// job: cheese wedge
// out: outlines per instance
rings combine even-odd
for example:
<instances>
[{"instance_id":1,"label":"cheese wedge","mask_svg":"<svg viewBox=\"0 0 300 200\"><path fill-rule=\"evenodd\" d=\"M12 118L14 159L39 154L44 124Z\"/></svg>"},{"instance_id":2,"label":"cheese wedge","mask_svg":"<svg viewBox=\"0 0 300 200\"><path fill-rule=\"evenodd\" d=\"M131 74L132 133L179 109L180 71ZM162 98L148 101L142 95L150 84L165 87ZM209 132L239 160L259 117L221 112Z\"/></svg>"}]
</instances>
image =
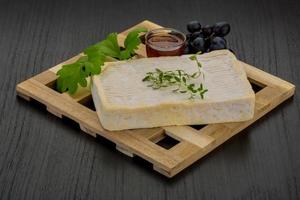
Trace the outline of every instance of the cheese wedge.
<instances>
[{"instance_id":1,"label":"cheese wedge","mask_svg":"<svg viewBox=\"0 0 300 200\"><path fill-rule=\"evenodd\" d=\"M202 65L205 74L204 85L208 90L203 99L196 97L193 99L189 99L189 94L185 94L173 92L171 88L166 88L155 90L146 86L150 84L142 81L148 71L153 71L158 68L164 71L181 69L191 74L197 71L197 67L195 61L191 61L187 55L175 57L143 58L125 61L107 63L101 74L97 76L93 76L92 90L92 94L97 113L101 123L104 128L110 130L118 130L157 127L175 125L188 125L243 121L251 119L254 114L255 95L247 78L243 67L239 65L234 55L229 50L221 50L197 56ZM200 77L194 83L198 86L201 81Z\"/></svg>"}]
</instances>

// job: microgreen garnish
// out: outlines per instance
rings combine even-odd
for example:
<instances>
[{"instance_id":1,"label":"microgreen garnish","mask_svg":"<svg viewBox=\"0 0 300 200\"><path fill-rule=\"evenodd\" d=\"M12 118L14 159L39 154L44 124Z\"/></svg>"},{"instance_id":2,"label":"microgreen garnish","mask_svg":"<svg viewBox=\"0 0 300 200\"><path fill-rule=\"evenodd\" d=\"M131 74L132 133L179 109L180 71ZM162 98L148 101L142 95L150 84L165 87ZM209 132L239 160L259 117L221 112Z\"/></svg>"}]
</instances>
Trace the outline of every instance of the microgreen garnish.
<instances>
[{"instance_id":1,"label":"microgreen garnish","mask_svg":"<svg viewBox=\"0 0 300 200\"><path fill-rule=\"evenodd\" d=\"M124 47L120 47L117 40L117 33L112 33L108 35L106 39L96 44L91 46L84 50L84 56L80 57L77 61L71 64L65 65L57 72L58 77L57 82L57 87L58 91L62 92L66 92L66 91L70 94L74 94L80 84L83 88L87 86L87 82L86 78L91 76L96 75L101 73L101 68L104 64L105 61L109 58L113 58L119 60L125 60L130 58L135 55L135 51L138 47L141 42L139 37L139 33L145 32L148 30L144 28L138 28L129 32L124 42Z\"/></svg>"},{"instance_id":2,"label":"microgreen garnish","mask_svg":"<svg viewBox=\"0 0 300 200\"><path fill-rule=\"evenodd\" d=\"M142 81L146 82L144 81L150 82L150 86L149 84L148 87L152 87L154 89L159 89L165 87L177 87L171 91L174 91L172 92L186 93L190 94L190 99L192 99L196 96L200 96L202 100L203 99L205 94L208 90L204 87L202 81L198 87L193 83L189 83L192 79L196 79L200 77L204 79L204 74L202 70L202 66L198 59L197 58L198 53L189 57L189 59L195 61L197 64L198 71L192 74L188 74L183 70L178 69L174 71L163 71L157 68L154 72L147 72L145 77L144 77Z\"/></svg>"}]
</instances>

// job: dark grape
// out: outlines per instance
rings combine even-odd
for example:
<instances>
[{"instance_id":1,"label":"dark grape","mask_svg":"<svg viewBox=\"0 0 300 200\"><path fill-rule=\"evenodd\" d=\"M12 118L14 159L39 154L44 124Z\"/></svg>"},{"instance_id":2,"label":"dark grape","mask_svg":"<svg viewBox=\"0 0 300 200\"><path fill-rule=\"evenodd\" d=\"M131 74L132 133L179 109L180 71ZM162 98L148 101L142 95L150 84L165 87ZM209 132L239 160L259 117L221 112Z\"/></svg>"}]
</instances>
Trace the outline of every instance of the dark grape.
<instances>
[{"instance_id":1,"label":"dark grape","mask_svg":"<svg viewBox=\"0 0 300 200\"><path fill-rule=\"evenodd\" d=\"M211 44L211 40L212 39L208 38L206 39L205 40L205 51L203 52L209 52L209 48Z\"/></svg>"},{"instance_id":2,"label":"dark grape","mask_svg":"<svg viewBox=\"0 0 300 200\"><path fill-rule=\"evenodd\" d=\"M203 34L199 31L195 31L197 32L192 33L190 40L192 41L196 38L199 37L203 37Z\"/></svg>"},{"instance_id":3,"label":"dark grape","mask_svg":"<svg viewBox=\"0 0 300 200\"><path fill-rule=\"evenodd\" d=\"M230 25L227 23L223 25L221 29L221 34L219 36L223 37L229 34L230 30Z\"/></svg>"},{"instance_id":4,"label":"dark grape","mask_svg":"<svg viewBox=\"0 0 300 200\"><path fill-rule=\"evenodd\" d=\"M190 54L191 52L189 46L190 45L186 45L184 50L183 53L184 54Z\"/></svg>"},{"instance_id":5,"label":"dark grape","mask_svg":"<svg viewBox=\"0 0 300 200\"><path fill-rule=\"evenodd\" d=\"M196 53L200 51L203 53L205 53L216 50L225 49L227 48L227 43L224 37L225 36L230 32L230 26L228 22L219 22L213 25L214 26L208 25L204 25L206 26L201 27L201 24L197 21L192 21L187 24L187 28L189 32L190 33L186 34L187 42L186 48L184 52L186 54L192 54Z\"/></svg>"},{"instance_id":6,"label":"dark grape","mask_svg":"<svg viewBox=\"0 0 300 200\"><path fill-rule=\"evenodd\" d=\"M195 51L191 43L193 42L191 41L190 41L187 46L189 50L189 54L193 54L196 53L196 49Z\"/></svg>"},{"instance_id":7,"label":"dark grape","mask_svg":"<svg viewBox=\"0 0 300 200\"><path fill-rule=\"evenodd\" d=\"M213 30L213 27L209 25L205 25L207 26L202 27L201 32L202 30L202 34L205 36L203 37L208 37L212 34Z\"/></svg>"},{"instance_id":8,"label":"dark grape","mask_svg":"<svg viewBox=\"0 0 300 200\"><path fill-rule=\"evenodd\" d=\"M215 36L223 37L227 35L230 31L230 27L229 23L225 22L220 22L216 23L213 27L213 31Z\"/></svg>"},{"instance_id":9,"label":"dark grape","mask_svg":"<svg viewBox=\"0 0 300 200\"><path fill-rule=\"evenodd\" d=\"M196 52L200 52L198 51L204 52L206 51L205 44L205 39L201 37L199 37L195 38L191 43L191 45L192 49Z\"/></svg>"},{"instance_id":10,"label":"dark grape","mask_svg":"<svg viewBox=\"0 0 300 200\"><path fill-rule=\"evenodd\" d=\"M201 24L197 21L190 21L187 25L187 30L191 33L193 33L197 31L200 31L201 27Z\"/></svg>"},{"instance_id":11,"label":"dark grape","mask_svg":"<svg viewBox=\"0 0 300 200\"><path fill-rule=\"evenodd\" d=\"M186 39L188 42L191 38L192 34L191 33L187 33L186 35Z\"/></svg>"},{"instance_id":12,"label":"dark grape","mask_svg":"<svg viewBox=\"0 0 300 200\"><path fill-rule=\"evenodd\" d=\"M221 25L218 23L217 23L213 26L213 30L214 36L217 36L219 34L221 29Z\"/></svg>"},{"instance_id":13,"label":"dark grape","mask_svg":"<svg viewBox=\"0 0 300 200\"><path fill-rule=\"evenodd\" d=\"M190 52L190 51L188 47L185 47L183 51L183 54L189 54Z\"/></svg>"},{"instance_id":14,"label":"dark grape","mask_svg":"<svg viewBox=\"0 0 300 200\"><path fill-rule=\"evenodd\" d=\"M215 50L226 49L226 40L224 38L220 37L214 37L211 41L211 43L209 47L210 52L211 50Z\"/></svg>"}]
</instances>

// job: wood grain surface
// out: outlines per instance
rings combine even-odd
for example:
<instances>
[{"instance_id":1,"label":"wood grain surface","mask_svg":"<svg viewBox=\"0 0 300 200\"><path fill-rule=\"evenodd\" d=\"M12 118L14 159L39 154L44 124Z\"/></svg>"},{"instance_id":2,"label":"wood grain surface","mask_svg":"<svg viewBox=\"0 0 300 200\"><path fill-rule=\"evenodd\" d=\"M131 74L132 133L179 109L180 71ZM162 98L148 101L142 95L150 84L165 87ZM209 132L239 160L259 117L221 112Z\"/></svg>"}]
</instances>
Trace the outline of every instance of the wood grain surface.
<instances>
[{"instance_id":1,"label":"wood grain surface","mask_svg":"<svg viewBox=\"0 0 300 200\"><path fill-rule=\"evenodd\" d=\"M16 0L4 1L0 0L0 65L1 69L0 78L0 199L156 199L300 199L300 101L297 89L294 98L283 104L253 125L223 145L182 173L170 180L145 168L142 160L127 158L113 149L113 145L101 139L95 139L80 133L80 129L67 120L63 121L46 112L42 106L29 104L22 99L16 98L15 87L17 83L43 71L52 66L75 55L86 47L104 38L107 33L122 30L147 18L162 25L184 30L186 22L192 19L199 19L204 25L223 20L229 21L233 28L227 39L230 47L235 51L238 58L295 84L296 88L300 88L300 4L299 0L289 1L280 0L252 1L177 1L173 0L157 1L102 1L98 0L88 1L60 1Z\"/></svg>"}]
</instances>

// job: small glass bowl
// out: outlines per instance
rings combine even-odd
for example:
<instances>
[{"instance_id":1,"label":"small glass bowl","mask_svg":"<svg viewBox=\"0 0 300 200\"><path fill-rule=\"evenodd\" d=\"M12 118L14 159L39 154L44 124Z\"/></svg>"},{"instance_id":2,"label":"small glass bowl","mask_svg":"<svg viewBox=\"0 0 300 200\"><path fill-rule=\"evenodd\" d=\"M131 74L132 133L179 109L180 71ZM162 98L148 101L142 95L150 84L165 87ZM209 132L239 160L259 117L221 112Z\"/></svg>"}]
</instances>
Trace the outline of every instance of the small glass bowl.
<instances>
[{"instance_id":1,"label":"small glass bowl","mask_svg":"<svg viewBox=\"0 0 300 200\"><path fill-rule=\"evenodd\" d=\"M178 56L183 54L185 48L186 36L181 32L177 30L170 28L157 28L159 29L154 29L148 32L145 37L146 48L147 56L149 57L170 56Z\"/></svg>"}]
</instances>

